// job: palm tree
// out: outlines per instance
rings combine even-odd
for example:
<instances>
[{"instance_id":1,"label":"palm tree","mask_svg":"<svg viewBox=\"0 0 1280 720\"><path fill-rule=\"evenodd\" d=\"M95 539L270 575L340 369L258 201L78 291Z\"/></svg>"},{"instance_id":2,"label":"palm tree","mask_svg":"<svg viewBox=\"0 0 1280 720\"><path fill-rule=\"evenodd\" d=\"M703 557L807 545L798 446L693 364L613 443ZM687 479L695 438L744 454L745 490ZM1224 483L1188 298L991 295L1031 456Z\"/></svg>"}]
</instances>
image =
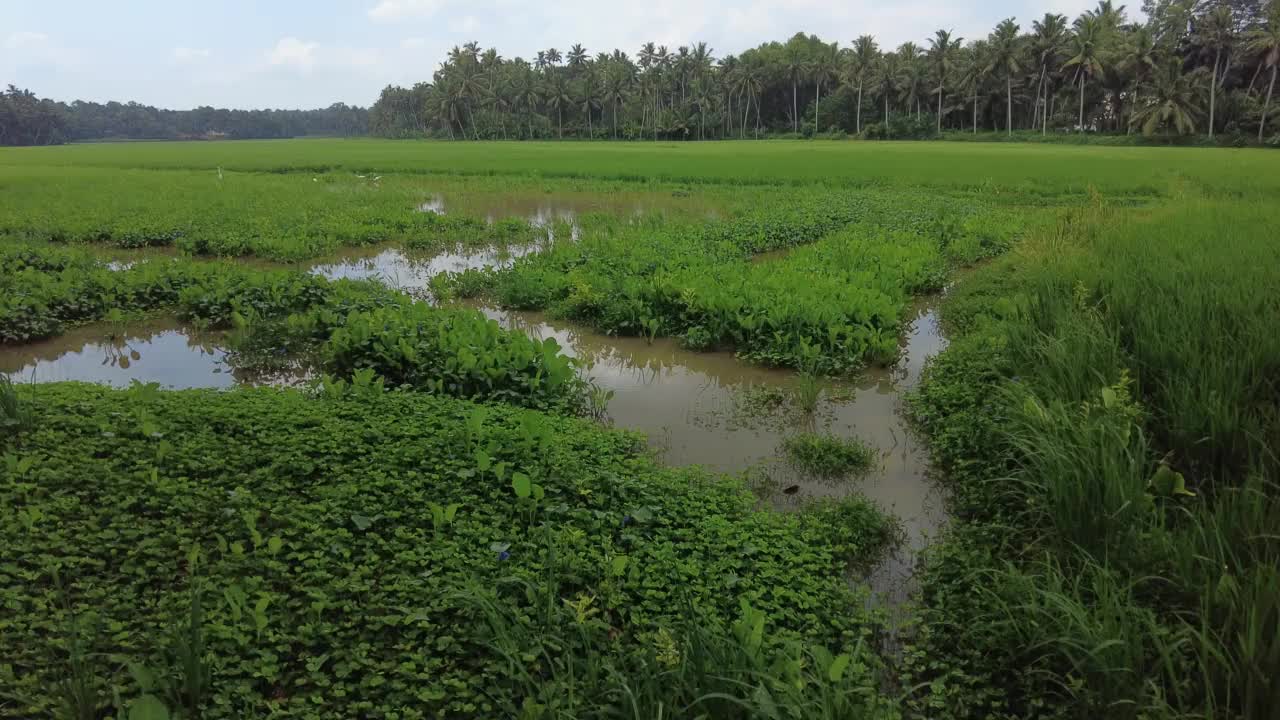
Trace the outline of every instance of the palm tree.
<instances>
[{"instance_id":1,"label":"palm tree","mask_svg":"<svg viewBox=\"0 0 1280 720\"><path fill-rule=\"evenodd\" d=\"M1280 3L1273 0L1267 21L1264 25L1250 32L1246 46L1249 53L1260 56L1260 67L1270 68L1270 79L1262 113L1259 122L1258 141L1263 142L1265 125L1276 81L1277 71L1280 66Z\"/></svg>"},{"instance_id":2,"label":"palm tree","mask_svg":"<svg viewBox=\"0 0 1280 720\"><path fill-rule=\"evenodd\" d=\"M1196 93L1189 77L1181 72L1178 60L1171 60L1159 71L1154 74L1150 86L1150 94L1145 105L1137 110L1131 117L1131 123L1140 126L1144 135L1153 135L1157 129L1171 125L1178 134L1189 134L1195 131Z\"/></svg>"},{"instance_id":3,"label":"palm tree","mask_svg":"<svg viewBox=\"0 0 1280 720\"><path fill-rule=\"evenodd\" d=\"M744 113L743 128L749 119L750 112L753 100L756 108L756 115L755 134L759 138L760 130L760 96L763 91L765 82L765 69L756 57L752 56L751 60L744 60L740 72L740 79L742 91L747 96L747 103Z\"/></svg>"},{"instance_id":4,"label":"palm tree","mask_svg":"<svg viewBox=\"0 0 1280 720\"><path fill-rule=\"evenodd\" d=\"M1127 73L1132 79L1133 106L1139 107L1140 89L1159 67L1157 46L1150 29L1144 26L1137 28L1127 36L1123 51L1123 63ZM1133 123L1128 123L1128 130L1132 131Z\"/></svg>"},{"instance_id":5,"label":"palm tree","mask_svg":"<svg viewBox=\"0 0 1280 720\"><path fill-rule=\"evenodd\" d=\"M588 63L582 73L580 92L578 100L581 108L586 114L588 121L588 138L594 138L593 115L594 110L600 106L600 93L597 80L597 72L594 64Z\"/></svg>"},{"instance_id":6,"label":"palm tree","mask_svg":"<svg viewBox=\"0 0 1280 720\"><path fill-rule=\"evenodd\" d=\"M822 84L835 77L839 69L839 51L838 44L833 42L829 45L825 44L821 45L810 66L811 72L816 85L814 134L816 135L820 132L819 115Z\"/></svg>"},{"instance_id":7,"label":"palm tree","mask_svg":"<svg viewBox=\"0 0 1280 720\"><path fill-rule=\"evenodd\" d=\"M935 91L938 96L937 109L937 121L936 132L941 133L943 99L945 88L945 82L950 64L951 56L955 49L963 42L961 38L952 38L950 30L936 30L934 38L930 38L930 54L932 58L934 70L937 76L937 84Z\"/></svg>"},{"instance_id":8,"label":"palm tree","mask_svg":"<svg viewBox=\"0 0 1280 720\"><path fill-rule=\"evenodd\" d=\"M573 99L569 92L569 87L561 73L552 71L546 77L546 82L543 89L545 100L548 107L554 107L557 115L557 129L559 138L563 139L563 125L562 120L563 110L567 107L572 107Z\"/></svg>"},{"instance_id":9,"label":"palm tree","mask_svg":"<svg viewBox=\"0 0 1280 720\"><path fill-rule=\"evenodd\" d=\"M567 63L570 68L580 71L587 59L587 50L580 43L575 43L568 52L566 56Z\"/></svg>"},{"instance_id":10,"label":"palm tree","mask_svg":"<svg viewBox=\"0 0 1280 720\"><path fill-rule=\"evenodd\" d=\"M854 41L852 63L855 69L857 80L856 132L861 134L861 122L862 100L864 81L876 65L879 54L879 49L873 37L869 35L861 35Z\"/></svg>"},{"instance_id":11,"label":"palm tree","mask_svg":"<svg viewBox=\"0 0 1280 720\"><path fill-rule=\"evenodd\" d=\"M1070 51L1072 55L1063 65L1063 70L1074 66L1079 83L1080 90L1078 127L1084 131L1084 100L1085 86L1088 76L1100 73L1103 68L1100 58L1100 41L1103 30L1102 22L1097 16L1086 14L1076 20Z\"/></svg>"},{"instance_id":12,"label":"palm tree","mask_svg":"<svg viewBox=\"0 0 1280 720\"><path fill-rule=\"evenodd\" d=\"M792 108L793 132L799 133L798 117L798 85L807 73L807 63L797 44L793 42L789 42L786 47L786 53L783 66L787 77L792 85Z\"/></svg>"},{"instance_id":13,"label":"palm tree","mask_svg":"<svg viewBox=\"0 0 1280 720\"><path fill-rule=\"evenodd\" d=\"M990 50L986 72L997 72L1005 76L1007 93L1006 129L1010 136L1012 132L1012 77L1020 68L1018 27L1013 18L1002 20L990 37Z\"/></svg>"},{"instance_id":14,"label":"palm tree","mask_svg":"<svg viewBox=\"0 0 1280 720\"><path fill-rule=\"evenodd\" d=\"M979 41L969 48L961 64L958 81L958 89L971 99L973 118L973 133L976 134L978 130L978 94L985 72L986 62L985 55L986 43Z\"/></svg>"},{"instance_id":15,"label":"palm tree","mask_svg":"<svg viewBox=\"0 0 1280 720\"><path fill-rule=\"evenodd\" d=\"M1046 13L1041 20L1033 21L1033 34L1031 44L1034 55L1039 64L1039 81L1037 89L1036 105L1041 117L1042 134L1047 134L1048 99L1049 93L1049 68L1058 64L1060 55L1066 43L1066 17L1060 14Z\"/></svg>"},{"instance_id":16,"label":"palm tree","mask_svg":"<svg viewBox=\"0 0 1280 720\"><path fill-rule=\"evenodd\" d=\"M906 112L909 116L914 104L918 118L919 110L919 90L923 80L924 67L922 61L922 52L919 46L912 42L908 41L899 46L897 53L901 67L901 89Z\"/></svg>"},{"instance_id":17,"label":"palm tree","mask_svg":"<svg viewBox=\"0 0 1280 720\"><path fill-rule=\"evenodd\" d=\"M613 123L612 137L617 140L617 130L618 110L620 105L625 102L628 90L633 80L634 68L623 55L620 59L616 57L607 64L605 78L605 99L613 105L612 119Z\"/></svg>"},{"instance_id":18,"label":"palm tree","mask_svg":"<svg viewBox=\"0 0 1280 720\"><path fill-rule=\"evenodd\" d=\"M533 118L534 110L538 100L538 90L537 75L525 64L516 72L512 86L512 101L515 107L523 107L526 113L529 137L533 138Z\"/></svg>"},{"instance_id":19,"label":"palm tree","mask_svg":"<svg viewBox=\"0 0 1280 720\"><path fill-rule=\"evenodd\" d=\"M900 85L902 70L901 62L896 53L890 52L882 55L876 66L874 80L884 100L884 123L887 134L890 126L889 117L889 103L890 97L896 94Z\"/></svg>"},{"instance_id":20,"label":"palm tree","mask_svg":"<svg viewBox=\"0 0 1280 720\"><path fill-rule=\"evenodd\" d=\"M1235 24L1230 6L1218 5L1204 17L1202 26L1197 28L1196 37L1203 48L1213 52L1214 60L1209 83L1209 106L1208 137L1213 138L1215 129L1215 121L1216 99L1219 82L1219 72L1223 51L1229 52L1234 42L1234 30ZM1225 80L1225 68L1222 72Z\"/></svg>"}]
</instances>

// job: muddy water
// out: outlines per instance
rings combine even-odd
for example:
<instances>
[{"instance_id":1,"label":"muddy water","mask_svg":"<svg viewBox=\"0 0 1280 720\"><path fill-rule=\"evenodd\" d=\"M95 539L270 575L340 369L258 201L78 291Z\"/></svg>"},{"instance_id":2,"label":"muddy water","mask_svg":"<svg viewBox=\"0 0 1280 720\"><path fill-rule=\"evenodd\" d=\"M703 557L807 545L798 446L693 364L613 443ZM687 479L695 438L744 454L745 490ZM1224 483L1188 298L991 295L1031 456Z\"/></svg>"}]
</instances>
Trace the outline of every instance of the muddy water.
<instances>
[{"instance_id":1,"label":"muddy water","mask_svg":"<svg viewBox=\"0 0 1280 720\"><path fill-rule=\"evenodd\" d=\"M754 489L778 508L792 507L808 499L862 493L901 519L907 542L866 579L893 604L905 598L914 557L945 520L940 497L926 477L928 455L902 417L902 392L918 382L925 360L945 346L932 305L925 301L912 309L900 359L893 369L868 371L859 381L826 384L815 412L807 415L794 404L795 373L746 365L727 353L696 353L681 349L673 341L607 337L530 313L483 310L505 326L539 337L555 337L567 353L583 360L585 374L613 393L607 413L615 426L644 432L661 460L672 465L700 464L715 470L746 474ZM76 329L56 339L20 346L0 347L0 369L18 381L84 380L122 386L134 380L175 388L219 387L266 382L288 382L291 377L269 378L236 374L227 363L223 334L202 333L165 320L130 325L126 332L103 324ZM813 430L860 438L879 450L879 460L867 475L835 482L813 479L787 464L779 446L787 435L802 430ZM380 262L378 254L367 260L369 272L399 264ZM356 270L331 268L332 276L353 277ZM424 282L429 273L424 270L403 282Z\"/></svg>"},{"instance_id":2,"label":"muddy water","mask_svg":"<svg viewBox=\"0 0 1280 720\"><path fill-rule=\"evenodd\" d=\"M613 392L607 412L615 426L643 431L663 461L673 465L699 464L725 472L746 472L753 487L777 507L793 506L810 498L840 497L857 491L900 518L907 541L869 577L873 587L896 601L904 600L914 557L946 520L939 493L927 479L927 450L905 422L902 405L903 392L917 384L926 359L946 346L933 305L924 301L912 308L899 362L891 369L873 369L856 382L831 382L824 387L818 407L811 415L800 410L792 400L797 380L794 373L746 365L728 353L696 353L683 350L670 340L606 337L530 313L512 313L484 308L484 312L505 326L538 337L555 337L567 353L583 360L586 374L602 387ZM803 429L862 439L880 451L878 464L864 476L834 482L812 478L788 465L780 447L784 437Z\"/></svg>"},{"instance_id":3,"label":"muddy water","mask_svg":"<svg viewBox=\"0 0 1280 720\"><path fill-rule=\"evenodd\" d=\"M74 329L56 338L24 345L0 347L0 372L6 373L16 382L53 382L71 380L87 381L116 386L127 386L132 381L155 382L165 387L179 389L202 387L225 388L233 386L239 381L226 362L220 334L198 332L180 325L173 319L130 324L126 330L101 324Z\"/></svg>"}]
</instances>

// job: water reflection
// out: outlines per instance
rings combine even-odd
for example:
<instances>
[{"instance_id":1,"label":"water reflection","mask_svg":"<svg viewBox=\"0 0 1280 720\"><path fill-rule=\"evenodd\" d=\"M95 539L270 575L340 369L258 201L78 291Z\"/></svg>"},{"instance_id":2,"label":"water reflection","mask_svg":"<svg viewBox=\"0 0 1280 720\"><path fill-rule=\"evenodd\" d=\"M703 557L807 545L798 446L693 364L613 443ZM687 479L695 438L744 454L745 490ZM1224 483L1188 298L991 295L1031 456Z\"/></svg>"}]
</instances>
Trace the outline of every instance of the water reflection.
<instances>
[{"instance_id":1,"label":"water reflection","mask_svg":"<svg viewBox=\"0 0 1280 720\"><path fill-rule=\"evenodd\" d=\"M714 219L720 216L720 209L700 196L669 192L644 191L586 192L543 192L461 193L447 197L440 193L430 194L418 207L419 211L440 214L454 212L495 222L507 218L523 218L538 227L549 227L559 222L575 226L582 215L597 213L622 218L656 215L665 217L678 216L700 219Z\"/></svg>"},{"instance_id":2,"label":"water reflection","mask_svg":"<svg viewBox=\"0 0 1280 720\"><path fill-rule=\"evenodd\" d=\"M390 286L420 297L425 295L430 278L443 272L460 272L464 270L509 266L515 259L538 250L542 245L537 242L479 249L472 249L459 246L448 252L428 254L419 254L395 248L383 249L373 248L310 265L309 271L331 280L341 279L378 280Z\"/></svg>"},{"instance_id":3,"label":"water reflection","mask_svg":"<svg viewBox=\"0 0 1280 720\"><path fill-rule=\"evenodd\" d=\"M585 374L613 394L606 411L615 426L644 432L661 460L672 465L699 464L718 471L748 473L760 487L774 490L766 499L782 509L810 499L861 492L901 519L907 542L869 577L873 586L894 601L904 600L915 556L945 520L941 499L927 477L927 451L902 417L902 392L918 383L926 359L946 346L932 305L925 301L912 308L902 341L902 356L892 369L871 369L855 381L826 383L815 413L802 413L791 400L797 377L792 372L748 365L728 353L699 353L683 350L674 341L604 336L536 314L480 309L504 326L539 338L554 337L567 353L582 360ZM0 370L24 381L83 380L121 386L135 380L176 388L204 387L225 388L235 384L298 379L287 373L276 379L237 374L229 367L222 334L197 332L168 320L130 326L128 333L100 325L76 329L56 339L22 346L0 348ZM863 477L837 482L816 479L794 469L779 454L783 438L800 430L814 430L863 439L881 452L876 466ZM331 277L366 277L397 272L400 284L424 283L441 268L427 260L423 269L396 251L385 251L366 259L364 265L334 265L320 271Z\"/></svg>"},{"instance_id":4,"label":"water reflection","mask_svg":"<svg viewBox=\"0 0 1280 720\"><path fill-rule=\"evenodd\" d=\"M126 386L133 380L158 383L165 387L180 389L201 387L226 388L236 384L237 379L227 363L221 335L216 333L200 333L178 325L175 321L167 320L131 325L127 331L100 325L74 329L56 338L24 345L0 347L0 371L10 375L15 382L52 382L72 380L95 382L119 387Z\"/></svg>"},{"instance_id":5,"label":"water reflection","mask_svg":"<svg viewBox=\"0 0 1280 720\"><path fill-rule=\"evenodd\" d=\"M750 366L728 353L695 353L681 349L674 341L602 336L534 313L518 313L482 308L486 314L508 328L521 330L537 338L554 337L569 354L583 360L587 376L614 393L607 414L616 426L643 431L663 462L674 465L700 464L724 472L745 472L769 492L769 501L783 508L814 498L842 496L859 491L901 519L907 542L869 578L873 586L896 602L905 599L914 557L946 520L940 497L927 475L927 449L903 419L902 394L917 384L926 359L945 347L934 306L924 301L911 309L899 362L891 369L870 369L854 382L827 382L816 412L807 415L790 402L796 380L794 372ZM836 482L811 477L790 466L781 455L782 439L802 429L860 438L881 451L878 463L865 477Z\"/></svg>"}]
</instances>

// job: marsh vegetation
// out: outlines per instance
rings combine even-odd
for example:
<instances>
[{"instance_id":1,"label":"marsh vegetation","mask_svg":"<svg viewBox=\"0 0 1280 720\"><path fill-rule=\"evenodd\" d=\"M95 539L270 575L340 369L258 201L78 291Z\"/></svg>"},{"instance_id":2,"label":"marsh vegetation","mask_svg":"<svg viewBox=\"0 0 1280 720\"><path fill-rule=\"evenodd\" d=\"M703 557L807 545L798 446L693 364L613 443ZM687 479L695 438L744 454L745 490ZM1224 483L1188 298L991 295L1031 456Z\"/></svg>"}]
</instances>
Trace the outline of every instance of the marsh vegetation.
<instances>
[{"instance_id":1,"label":"marsh vegetation","mask_svg":"<svg viewBox=\"0 0 1280 720\"><path fill-rule=\"evenodd\" d=\"M1277 461L1280 409L1277 285L1276 157L1260 151L946 146L929 153L904 145L778 153L769 144L627 148L448 145L313 141L271 144L51 148L0 157L0 493L11 513L0 527L7 659L0 667L0 716L399 717L1265 718L1277 703Z\"/></svg>"}]
</instances>

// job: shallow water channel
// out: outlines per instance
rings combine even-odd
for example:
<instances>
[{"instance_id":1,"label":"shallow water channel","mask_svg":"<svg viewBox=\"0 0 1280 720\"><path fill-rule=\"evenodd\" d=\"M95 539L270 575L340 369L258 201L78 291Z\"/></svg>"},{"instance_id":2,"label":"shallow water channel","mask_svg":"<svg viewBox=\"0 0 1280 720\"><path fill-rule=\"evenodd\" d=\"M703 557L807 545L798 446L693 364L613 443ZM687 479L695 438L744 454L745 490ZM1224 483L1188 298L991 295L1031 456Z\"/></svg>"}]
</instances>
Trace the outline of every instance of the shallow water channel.
<instances>
[{"instance_id":1,"label":"shallow water channel","mask_svg":"<svg viewBox=\"0 0 1280 720\"><path fill-rule=\"evenodd\" d=\"M794 404L795 373L745 364L729 353L700 353L683 350L673 340L609 337L537 314L478 308L502 325L540 338L554 337L568 354L581 359L584 375L612 393L607 414L614 426L644 432L659 459L671 465L699 464L720 472L745 473L751 486L767 502L784 509L811 499L862 493L901 519L906 540L895 556L879 566L868 580L893 603L904 598L915 554L945 522L941 498L927 477L927 452L905 421L902 411L903 393L917 383L926 360L945 346L931 299L924 299L910 308L899 361L890 369L869 369L856 381L827 382L815 412L805 414ZM78 328L50 341L0 348L0 370L20 382L82 380L122 386L134 380L175 388L210 387L293 381L296 377L263 377L234 371L227 363L224 334L198 331L167 319L118 326L103 324ZM534 247L415 256L397 249L377 248L311 266L312 271L330 278L375 278L415 294L422 294L430 277L443 271L505 264ZM806 429L862 439L880 451L878 461L867 474L838 481L818 480L794 469L782 458L781 443L786 436Z\"/></svg>"}]
</instances>

